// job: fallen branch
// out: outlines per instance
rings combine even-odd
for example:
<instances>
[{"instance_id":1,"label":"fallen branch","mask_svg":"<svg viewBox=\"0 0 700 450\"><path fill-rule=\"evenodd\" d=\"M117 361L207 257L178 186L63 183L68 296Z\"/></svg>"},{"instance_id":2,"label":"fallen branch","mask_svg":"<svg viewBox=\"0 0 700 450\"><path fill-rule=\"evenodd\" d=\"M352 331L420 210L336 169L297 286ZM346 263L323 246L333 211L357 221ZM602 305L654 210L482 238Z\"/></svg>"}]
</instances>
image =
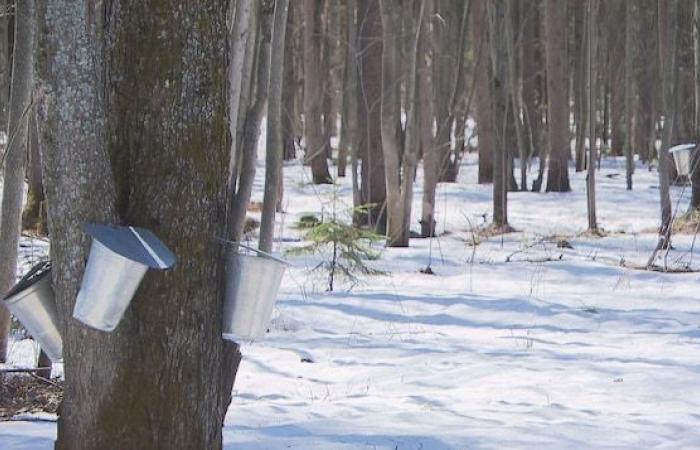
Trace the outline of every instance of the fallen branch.
<instances>
[{"instance_id":1,"label":"fallen branch","mask_svg":"<svg viewBox=\"0 0 700 450\"><path fill-rule=\"evenodd\" d=\"M41 367L39 368L16 368L4 369L0 369L0 373L33 373L43 371L50 371L52 367Z\"/></svg>"}]
</instances>

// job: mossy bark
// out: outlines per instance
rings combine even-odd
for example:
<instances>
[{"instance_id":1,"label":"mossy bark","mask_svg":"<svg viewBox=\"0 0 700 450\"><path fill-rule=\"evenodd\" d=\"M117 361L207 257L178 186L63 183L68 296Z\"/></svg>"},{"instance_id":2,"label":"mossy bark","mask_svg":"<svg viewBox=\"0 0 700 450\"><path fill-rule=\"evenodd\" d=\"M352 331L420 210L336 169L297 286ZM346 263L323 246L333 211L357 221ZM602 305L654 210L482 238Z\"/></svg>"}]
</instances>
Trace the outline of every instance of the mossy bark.
<instances>
[{"instance_id":1,"label":"mossy bark","mask_svg":"<svg viewBox=\"0 0 700 450\"><path fill-rule=\"evenodd\" d=\"M48 199L54 282L64 342L66 388L59 419L56 449L130 448L135 449L196 448L216 449L222 447L222 424L230 400L231 388L240 356L235 345L225 343L221 337L223 267L221 247L214 240L224 232L226 176L230 139L227 123L226 29L226 2L212 0L193 2L123 0L88 8L81 2L59 1L42 2L39 9L38 90L44 180ZM118 328L110 334L91 330L70 317L83 270L89 241L79 228L82 222L108 222L141 226L152 230L175 252L179 261L171 271L148 271Z\"/></svg>"}]
</instances>

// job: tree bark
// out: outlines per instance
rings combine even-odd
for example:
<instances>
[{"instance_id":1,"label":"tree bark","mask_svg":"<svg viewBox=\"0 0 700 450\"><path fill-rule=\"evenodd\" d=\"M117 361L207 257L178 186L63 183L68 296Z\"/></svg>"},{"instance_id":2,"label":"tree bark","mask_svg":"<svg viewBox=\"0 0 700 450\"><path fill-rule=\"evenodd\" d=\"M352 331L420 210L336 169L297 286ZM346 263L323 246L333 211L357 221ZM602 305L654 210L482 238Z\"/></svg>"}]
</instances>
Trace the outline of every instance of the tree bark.
<instances>
[{"instance_id":1,"label":"tree bark","mask_svg":"<svg viewBox=\"0 0 700 450\"><path fill-rule=\"evenodd\" d=\"M277 206L277 195L282 176L283 149L282 136L282 93L285 38L289 0L275 0L274 20L268 91L266 159L264 197L259 238L259 246L260 250L271 253L274 235L275 217Z\"/></svg>"},{"instance_id":2,"label":"tree bark","mask_svg":"<svg viewBox=\"0 0 700 450\"><path fill-rule=\"evenodd\" d=\"M607 68L610 91L610 153L614 156L622 156L624 152L625 129L624 124L625 100L625 38L626 34L625 29L625 3L631 3L621 0L605 0L606 12L606 25L608 29L608 47L609 63Z\"/></svg>"},{"instance_id":3,"label":"tree bark","mask_svg":"<svg viewBox=\"0 0 700 450\"><path fill-rule=\"evenodd\" d=\"M527 191L527 170L529 163L528 156L522 131L521 114L521 102L519 90L519 82L518 73L516 68L517 58L515 49L516 43L516 39L513 29L513 23L516 19L514 0L507 0L506 7L505 35L507 58L507 68L509 92L513 114L512 114L520 163L520 190Z\"/></svg>"},{"instance_id":4,"label":"tree bark","mask_svg":"<svg viewBox=\"0 0 700 450\"><path fill-rule=\"evenodd\" d=\"M694 95L695 99L694 106L694 134L695 142L700 143L700 0L694 0L693 19L694 64ZM691 174L692 188L690 207L691 212L700 208L700 151L696 150L693 154L692 164L694 169Z\"/></svg>"},{"instance_id":5,"label":"tree bark","mask_svg":"<svg viewBox=\"0 0 700 450\"><path fill-rule=\"evenodd\" d=\"M230 189L229 194L229 217L227 224L229 236L242 237L247 208L250 198L255 177L257 157L257 146L260 128L268 95L270 67L271 41L274 4L272 1L258 3L259 11L259 33L255 66L254 93L252 102L239 120L243 120L242 136L238 136L240 140L240 164L238 180L235 195ZM238 109L247 103L244 99Z\"/></svg>"},{"instance_id":6,"label":"tree bark","mask_svg":"<svg viewBox=\"0 0 700 450\"><path fill-rule=\"evenodd\" d=\"M421 237L433 237L435 233L435 208L436 190L438 178L438 153L433 144L433 93L431 60L433 60L432 44L433 36L431 17L433 13L433 0L425 0L423 16L421 20L419 43L419 54L417 58L418 94L417 99L420 105L418 113L419 121L419 136L423 157L424 182L422 204L421 229Z\"/></svg>"},{"instance_id":7,"label":"tree bark","mask_svg":"<svg viewBox=\"0 0 700 450\"><path fill-rule=\"evenodd\" d=\"M512 175L512 170L509 163L510 158L506 143L507 120L508 112L506 84L506 66L507 52L505 48L505 0L494 0L487 3L490 57L492 77L491 86L492 103L494 106L492 112L492 120L495 125L494 132L494 140L495 144L493 156L493 225L498 229L505 229L508 225L507 195L509 179Z\"/></svg>"},{"instance_id":8,"label":"tree bark","mask_svg":"<svg viewBox=\"0 0 700 450\"><path fill-rule=\"evenodd\" d=\"M358 16L358 96L357 133L355 137L358 147L357 155L360 160L360 203L354 206L369 205L366 216L357 218L359 222L374 228L377 233L382 234L386 233L387 213L387 197L381 125L382 86L383 26L380 15L379 0L363 0L359 3Z\"/></svg>"},{"instance_id":9,"label":"tree bark","mask_svg":"<svg viewBox=\"0 0 700 450\"><path fill-rule=\"evenodd\" d=\"M631 141L632 137L632 119L635 107L635 100L633 96L634 75L633 77L635 54L635 44L632 30L635 25L634 3L629 1L625 3L625 39L624 52L625 56L624 63L624 91L625 113L624 151L626 162L626 188L631 191L633 186L634 158Z\"/></svg>"},{"instance_id":10,"label":"tree bark","mask_svg":"<svg viewBox=\"0 0 700 450\"><path fill-rule=\"evenodd\" d=\"M355 0L349 0L345 6L345 34L346 42L343 46L344 65L341 95L342 108L341 117L341 132L338 153L338 162L337 171L338 177L345 177L348 155L352 152L356 152L356 141L355 136L356 132L358 107L357 102L358 97L357 92L358 72L356 43L357 45L356 4Z\"/></svg>"},{"instance_id":11,"label":"tree bark","mask_svg":"<svg viewBox=\"0 0 700 450\"><path fill-rule=\"evenodd\" d=\"M659 39L659 53L662 81L662 101L664 116L664 121L661 145L658 156L659 162L658 171L661 214L660 239L662 249L670 244L669 240L672 215L672 208L670 196L670 164L673 164L669 152L676 114L675 101L677 74L676 62L677 48L677 13L678 4L677 0L658 1Z\"/></svg>"},{"instance_id":12,"label":"tree bark","mask_svg":"<svg viewBox=\"0 0 700 450\"><path fill-rule=\"evenodd\" d=\"M41 170L41 161L38 137L38 128L35 111L31 111L29 115L27 177L27 196L22 213L22 229L40 236L47 236L46 219L46 209Z\"/></svg>"},{"instance_id":13,"label":"tree bark","mask_svg":"<svg viewBox=\"0 0 700 450\"><path fill-rule=\"evenodd\" d=\"M283 130L284 160L289 161L296 158L295 138L296 134L295 129L295 121L297 104L295 100L296 94L295 59L299 56L295 54L295 41L297 32L294 28L295 22L294 18L298 13L299 4L293 1L289 3L287 27L285 41L283 90L282 94L283 98L282 122Z\"/></svg>"},{"instance_id":14,"label":"tree bark","mask_svg":"<svg viewBox=\"0 0 700 450\"><path fill-rule=\"evenodd\" d=\"M7 0L0 0L0 94L0 124L7 125L9 117L9 102L11 73L11 49L9 43L10 5ZM0 150L0 156L3 154L5 149Z\"/></svg>"},{"instance_id":15,"label":"tree bark","mask_svg":"<svg viewBox=\"0 0 700 450\"><path fill-rule=\"evenodd\" d=\"M413 182L418 150L416 98L417 90L417 58L420 29L425 7L424 0L420 1L417 25L410 25L410 48L406 94L406 125L403 142L397 124L400 124L400 92L397 85L400 79L401 61L400 57L402 33L402 4L391 0L380 0L383 35L381 123L381 132L386 175L387 207L388 211L387 246L394 247L405 247L409 245L411 206L413 191Z\"/></svg>"},{"instance_id":16,"label":"tree bark","mask_svg":"<svg viewBox=\"0 0 700 450\"><path fill-rule=\"evenodd\" d=\"M35 4L33 0L25 0L18 3L15 9L15 40L10 101L7 150L4 156L2 198L0 209L0 279L0 292L4 293L12 287L16 280L24 179L27 159L27 136L33 76L33 53L34 31L33 21ZM8 335L10 327L10 315L3 304L0 308L0 362L5 362L7 354Z\"/></svg>"},{"instance_id":17,"label":"tree bark","mask_svg":"<svg viewBox=\"0 0 700 450\"><path fill-rule=\"evenodd\" d=\"M521 22L522 44L521 50L522 92L526 142L528 147L529 159L547 153L541 150L543 132L542 130L543 124L541 110L542 99L538 96L541 73L539 59L539 37L537 32L540 28L539 2L524 2L523 7L523 17ZM533 181L533 190L540 191L538 186L536 190ZM542 161L539 166L543 166Z\"/></svg>"},{"instance_id":18,"label":"tree bark","mask_svg":"<svg viewBox=\"0 0 700 450\"><path fill-rule=\"evenodd\" d=\"M658 64L657 48L658 24L656 17L656 0L642 0L638 6L640 18L638 26L634 27L634 42L638 44L637 53L638 58L635 64L636 70L636 96L639 102L633 118L633 149L638 152L640 161L649 162L655 152L656 131L655 122L658 107L655 98L655 76Z\"/></svg>"},{"instance_id":19,"label":"tree bark","mask_svg":"<svg viewBox=\"0 0 700 450\"><path fill-rule=\"evenodd\" d=\"M222 426L240 353L221 339L223 268L222 249L214 240L225 232L226 172L230 143L227 125L226 2L203 1L186 4L136 0L92 7L76 2L55 0L39 3L37 90L43 169L49 212L54 287L63 335L66 385L58 426L57 449L132 448L222 448ZM150 228L178 255L178 263L171 271L147 273L119 327L112 334L95 331L70 318L88 250L88 240L79 227L84 222L123 223ZM123 193L117 209L117 192Z\"/></svg>"},{"instance_id":20,"label":"tree bark","mask_svg":"<svg viewBox=\"0 0 700 450\"><path fill-rule=\"evenodd\" d=\"M478 184L484 184L493 182L494 162L494 128L491 96L492 98L490 79L491 68L490 57L483 57L476 69L476 105L475 111L477 127L478 145ZM487 29L487 15L486 0L473 0L472 25L472 41L474 46L480 46L484 49L489 49Z\"/></svg>"},{"instance_id":21,"label":"tree bark","mask_svg":"<svg viewBox=\"0 0 700 450\"><path fill-rule=\"evenodd\" d=\"M325 184L332 183L328 168L322 125L322 111L323 95L318 95L318 90L321 85L321 69L320 62L321 47L320 42L322 37L320 19L321 0L303 0L304 22L304 115L306 142L306 153L305 158L311 165L313 183L318 184Z\"/></svg>"},{"instance_id":22,"label":"tree bark","mask_svg":"<svg viewBox=\"0 0 700 450\"><path fill-rule=\"evenodd\" d=\"M592 232L597 231L596 199L595 198L595 163L597 154L596 147L596 96L597 90L596 81L597 25L598 11L599 5L598 0L588 0L588 30L587 34L588 42L587 56L588 74L587 78L588 90L588 102L587 106L588 114L589 140L589 148L587 166L587 208L588 230Z\"/></svg>"},{"instance_id":23,"label":"tree bark","mask_svg":"<svg viewBox=\"0 0 700 450\"><path fill-rule=\"evenodd\" d=\"M545 23L546 37L545 41L547 80L547 112L548 150L549 156L546 192L567 192L571 190L569 182L568 169L569 150L567 105L568 99L565 66L566 23L565 4L559 0L545 0Z\"/></svg>"},{"instance_id":24,"label":"tree bark","mask_svg":"<svg viewBox=\"0 0 700 450\"><path fill-rule=\"evenodd\" d=\"M587 68L587 60L586 49L587 33L585 21L585 16L586 4L583 2L573 2L572 6L574 9L574 42L573 61L574 67L573 71L574 101L574 119L576 131L575 146L575 168L576 172L580 172L584 170L586 166L586 148L585 143L587 131L587 116L586 112L587 94L586 84Z\"/></svg>"}]
</instances>

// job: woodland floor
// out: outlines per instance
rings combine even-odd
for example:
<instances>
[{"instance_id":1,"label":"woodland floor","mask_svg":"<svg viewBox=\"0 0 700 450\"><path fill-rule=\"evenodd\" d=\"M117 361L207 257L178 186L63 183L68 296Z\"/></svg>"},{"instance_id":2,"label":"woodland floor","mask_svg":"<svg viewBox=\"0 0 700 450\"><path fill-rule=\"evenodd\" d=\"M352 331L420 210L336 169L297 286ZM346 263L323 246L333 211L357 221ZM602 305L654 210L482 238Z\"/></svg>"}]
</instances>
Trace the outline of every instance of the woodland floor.
<instances>
[{"instance_id":1,"label":"woodland floor","mask_svg":"<svg viewBox=\"0 0 700 450\"><path fill-rule=\"evenodd\" d=\"M340 282L335 292L326 292L323 274L309 271L325 256L286 256L293 266L285 277L270 331L264 340L243 344L244 355L224 429L225 448L253 450L272 449L334 450L349 449L425 450L464 449L699 448L700 437L700 328L699 273L658 273L634 269L645 265L656 242L659 194L657 173L638 164L634 191L625 191L624 160L605 159L597 179L598 219L606 235L601 238L586 235L585 175L571 172L573 193L509 193L510 224L520 231L492 237L478 232L490 219L492 187L476 185L476 161L470 156L463 164L458 183L438 186L438 239L412 239L410 249L384 249L381 258L371 264L388 275L362 277L356 286ZM282 240L274 246L276 253L300 244L302 232L292 227L302 214L331 210L334 197L338 212L351 205L350 179L343 179L335 186L311 186L308 170L295 163L285 168L285 214L279 216ZM0 422L1 449L51 449L56 430L51 413L20 416L41 422ZM677 235L664 263L671 269L700 269L700 254L692 255L693 235ZM36 352L30 340L13 340L11 367L31 365ZM690 193L689 188L673 187L674 210L685 211ZM24 240L25 270L31 253L40 255L46 244ZM415 229L420 215L422 178L419 174L413 213ZM253 200L261 201L264 170L260 162ZM434 276L420 273L430 263ZM55 364L55 374L60 375L63 368Z\"/></svg>"}]
</instances>

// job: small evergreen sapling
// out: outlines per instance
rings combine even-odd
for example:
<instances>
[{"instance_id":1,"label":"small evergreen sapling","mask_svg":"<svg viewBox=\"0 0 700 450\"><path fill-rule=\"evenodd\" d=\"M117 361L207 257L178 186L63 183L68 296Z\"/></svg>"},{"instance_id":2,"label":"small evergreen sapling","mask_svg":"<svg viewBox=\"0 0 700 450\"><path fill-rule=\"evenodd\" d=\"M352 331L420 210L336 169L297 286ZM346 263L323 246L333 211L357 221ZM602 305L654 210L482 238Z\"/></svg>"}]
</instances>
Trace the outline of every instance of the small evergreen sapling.
<instances>
[{"instance_id":1,"label":"small evergreen sapling","mask_svg":"<svg viewBox=\"0 0 700 450\"><path fill-rule=\"evenodd\" d=\"M328 272L328 291L333 291L335 280L342 277L355 285L358 281L356 274L379 274L384 273L367 265L365 261L378 259L380 253L371 246L376 241L381 241L382 237L370 231L353 226L351 222L342 220L335 214L335 199L333 213L330 219L315 222L310 220L300 221L299 228L306 229L305 238L310 244L290 249L286 253L293 255L323 254L324 258L313 270L323 270Z\"/></svg>"}]
</instances>

